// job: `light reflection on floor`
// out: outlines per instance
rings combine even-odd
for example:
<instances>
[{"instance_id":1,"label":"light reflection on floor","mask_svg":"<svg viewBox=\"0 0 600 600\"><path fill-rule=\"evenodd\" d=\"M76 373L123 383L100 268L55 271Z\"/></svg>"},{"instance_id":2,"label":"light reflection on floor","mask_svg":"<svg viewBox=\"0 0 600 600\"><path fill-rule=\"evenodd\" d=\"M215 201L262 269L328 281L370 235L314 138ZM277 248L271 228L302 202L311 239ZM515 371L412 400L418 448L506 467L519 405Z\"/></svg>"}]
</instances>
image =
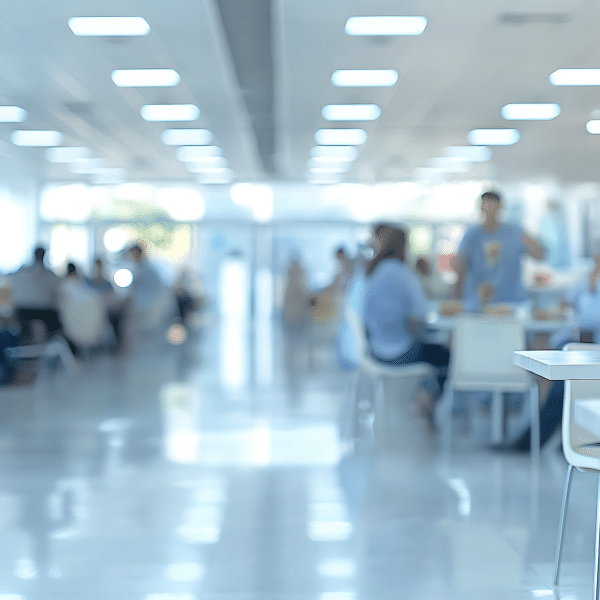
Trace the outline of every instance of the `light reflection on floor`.
<instances>
[{"instance_id":1,"label":"light reflection on floor","mask_svg":"<svg viewBox=\"0 0 600 600\"><path fill-rule=\"evenodd\" d=\"M555 449L544 453L538 478L532 478L527 456L491 455L480 440L471 440L463 433L452 456L440 456L437 440L417 426L406 398L388 398L373 440L364 429L344 426L353 376L337 367L333 347L334 328L289 333L275 322L233 327L239 315L225 324L217 321L191 332L183 344L174 346L160 335L122 360L100 356L86 362L75 380L64 373L43 372L39 383L28 389L2 389L0 411L0 600L99 598L154 600L232 600L288 598L292 600L398 599L413 600L558 598L551 585L555 538L565 464ZM596 479L581 473L574 479L560 598L578 600L591 595ZM487 416L482 412L479 433L485 435Z\"/></svg>"}]
</instances>

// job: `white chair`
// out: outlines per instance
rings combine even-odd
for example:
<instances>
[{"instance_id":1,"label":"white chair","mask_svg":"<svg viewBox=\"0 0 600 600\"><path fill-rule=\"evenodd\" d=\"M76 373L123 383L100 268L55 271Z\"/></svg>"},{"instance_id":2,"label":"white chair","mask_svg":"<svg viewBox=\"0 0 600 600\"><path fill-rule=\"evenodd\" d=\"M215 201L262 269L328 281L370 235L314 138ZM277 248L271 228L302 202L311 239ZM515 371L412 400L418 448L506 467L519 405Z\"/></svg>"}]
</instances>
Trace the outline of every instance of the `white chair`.
<instances>
[{"instance_id":1,"label":"white chair","mask_svg":"<svg viewBox=\"0 0 600 600\"><path fill-rule=\"evenodd\" d=\"M452 430L453 398L455 391L472 392L492 392L492 440L497 443L504 440L506 423L503 393L529 393L531 411L532 433L531 437L532 455L539 453L539 405L536 386L531 383L528 373L513 364L513 351L524 350L526 346L524 327L521 321L515 318L496 317L481 315L464 315L459 317L454 331L448 377L445 386L441 410L445 438L448 446L451 442Z\"/></svg>"},{"instance_id":2,"label":"white chair","mask_svg":"<svg viewBox=\"0 0 600 600\"><path fill-rule=\"evenodd\" d=\"M99 345L105 341L108 324L105 310L101 296L92 290L87 288L82 284L80 289L74 287L70 294L65 294L60 307L61 319L65 335L70 340L85 351Z\"/></svg>"},{"instance_id":3,"label":"white chair","mask_svg":"<svg viewBox=\"0 0 600 600\"><path fill-rule=\"evenodd\" d=\"M356 428L361 420L367 420L369 414L374 420L377 409L377 399L382 403L386 401L386 381L391 380L402 383L402 395L407 398L411 398L416 392L419 386L426 378L434 375L434 369L430 364L422 362L404 365L387 365L379 362L371 356L364 324L358 314L353 309L347 308L346 313L346 318L351 328L353 337L357 347L357 354L359 358L357 377L350 412L355 434ZM371 398L361 398L361 386L366 382L371 388ZM399 390L399 385L394 387Z\"/></svg>"},{"instance_id":4,"label":"white chair","mask_svg":"<svg viewBox=\"0 0 600 600\"><path fill-rule=\"evenodd\" d=\"M554 585L558 584L563 542L563 535L567 508L569 497L573 466L580 471L600 474L600 444L598 439L591 433L576 424L574 417L575 407L578 401L591 399L596 400L600 399L600 380L573 380L565 382L562 424L562 440L563 452L568 464L561 509L554 573ZM600 482L599 478L598 495L598 507L596 533L594 579L594 600L599 600L600 596ZM577 350L600 350L600 344L580 343L569 343L563 349L568 351Z\"/></svg>"}]
</instances>

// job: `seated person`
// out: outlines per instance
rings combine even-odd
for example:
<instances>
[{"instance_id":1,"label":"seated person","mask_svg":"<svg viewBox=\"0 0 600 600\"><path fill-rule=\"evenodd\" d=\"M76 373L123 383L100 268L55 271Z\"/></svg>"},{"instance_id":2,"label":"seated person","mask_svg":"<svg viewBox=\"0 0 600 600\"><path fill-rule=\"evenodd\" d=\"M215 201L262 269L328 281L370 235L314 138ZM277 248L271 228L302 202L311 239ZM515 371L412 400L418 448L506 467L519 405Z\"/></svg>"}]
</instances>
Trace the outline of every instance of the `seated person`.
<instances>
[{"instance_id":1,"label":"seated person","mask_svg":"<svg viewBox=\"0 0 600 600\"><path fill-rule=\"evenodd\" d=\"M16 364L6 352L6 349L14 347L19 345L20 330L10 298L10 291L7 285L0 288L0 384L6 384L12 382L16 373Z\"/></svg>"},{"instance_id":2,"label":"seated person","mask_svg":"<svg viewBox=\"0 0 600 600\"><path fill-rule=\"evenodd\" d=\"M500 196L494 192L485 192L481 197L482 224L469 229L464 236L452 265L458 276L456 288L457 297L463 300L467 310L478 311L488 302L498 302L509 303L526 301L528 296L522 281L521 258L525 253L540 261L544 256L544 249L534 238L527 234L516 224L500 222L499 215L502 204Z\"/></svg>"},{"instance_id":3,"label":"seated person","mask_svg":"<svg viewBox=\"0 0 600 600\"><path fill-rule=\"evenodd\" d=\"M440 397L446 375L449 359L449 349L440 345L423 343L422 338L424 329L423 325L427 307L427 301L421 285L413 271L404 263L406 251L406 234L402 229L391 228L380 251L368 265L366 272L366 286L364 300L364 321L371 352L374 358L383 363L393 365L400 365L421 362L426 362L438 368L437 384L434 380L427 382L419 398L419 408L432 425L434 403Z\"/></svg>"}]
</instances>

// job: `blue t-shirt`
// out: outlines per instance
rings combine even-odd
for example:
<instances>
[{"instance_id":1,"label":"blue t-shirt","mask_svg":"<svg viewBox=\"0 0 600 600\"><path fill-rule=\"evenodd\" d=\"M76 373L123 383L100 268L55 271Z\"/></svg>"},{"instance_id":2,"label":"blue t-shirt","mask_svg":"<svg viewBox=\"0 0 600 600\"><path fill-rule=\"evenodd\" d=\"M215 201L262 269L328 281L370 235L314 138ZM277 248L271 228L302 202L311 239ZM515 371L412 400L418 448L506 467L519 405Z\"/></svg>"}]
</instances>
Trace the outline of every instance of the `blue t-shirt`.
<instances>
[{"instance_id":1,"label":"blue t-shirt","mask_svg":"<svg viewBox=\"0 0 600 600\"><path fill-rule=\"evenodd\" d=\"M391 360L402 356L416 340L408 325L408 318L424 319L427 311L427 300L417 276L403 263L395 258L388 258L379 263L372 274L367 280L364 303L364 320L372 353L375 357L385 360Z\"/></svg>"},{"instance_id":2,"label":"blue t-shirt","mask_svg":"<svg viewBox=\"0 0 600 600\"><path fill-rule=\"evenodd\" d=\"M497 302L521 302L527 300L528 296L522 281L521 256L527 251L522 239L523 231L519 226L511 223L502 223L495 231L489 232L480 225L472 228L467 231L459 247L458 254L466 266L466 272L463 293L463 299L466 310L476 310L480 308L480 303L477 293L477 287L485 283L491 283L494 287L494 295L490 301Z\"/></svg>"}]
</instances>

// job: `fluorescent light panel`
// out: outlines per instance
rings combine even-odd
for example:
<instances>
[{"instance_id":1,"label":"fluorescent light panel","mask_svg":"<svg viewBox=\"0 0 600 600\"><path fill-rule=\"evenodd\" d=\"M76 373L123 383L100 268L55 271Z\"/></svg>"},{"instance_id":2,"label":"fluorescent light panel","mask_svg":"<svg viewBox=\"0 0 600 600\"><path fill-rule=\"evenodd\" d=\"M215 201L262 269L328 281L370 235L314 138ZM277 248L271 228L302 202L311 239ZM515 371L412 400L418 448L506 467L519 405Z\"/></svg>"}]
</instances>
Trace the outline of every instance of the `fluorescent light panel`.
<instances>
[{"instance_id":1,"label":"fluorescent light panel","mask_svg":"<svg viewBox=\"0 0 600 600\"><path fill-rule=\"evenodd\" d=\"M11 142L18 146L43 147L48 147L57 146L61 144L64 138L63 134L57 131L47 130L16 130L11 133L10 138Z\"/></svg>"},{"instance_id":2,"label":"fluorescent light panel","mask_svg":"<svg viewBox=\"0 0 600 600\"><path fill-rule=\"evenodd\" d=\"M192 121L198 118L200 114L200 110L196 105L190 104L165 104L163 105L146 105L141 108L140 115L147 121L159 122L176 121Z\"/></svg>"},{"instance_id":3,"label":"fluorescent light panel","mask_svg":"<svg viewBox=\"0 0 600 600\"><path fill-rule=\"evenodd\" d=\"M216 146L181 146L175 150L175 155L178 160L182 162L192 162L203 159L207 157L215 157L223 155L220 147Z\"/></svg>"},{"instance_id":4,"label":"fluorescent light panel","mask_svg":"<svg viewBox=\"0 0 600 600\"><path fill-rule=\"evenodd\" d=\"M213 136L209 130L205 129L166 129L161 134L161 139L164 144L172 146L186 146L207 145L211 143Z\"/></svg>"},{"instance_id":5,"label":"fluorescent light panel","mask_svg":"<svg viewBox=\"0 0 600 600\"><path fill-rule=\"evenodd\" d=\"M328 174L345 173L349 171L352 165L351 163L340 163L336 165L310 167L310 173L319 175L320 174Z\"/></svg>"},{"instance_id":6,"label":"fluorescent light panel","mask_svg":"<svg viewBox=\"0 0 600 600\"><path fill-rule=\"evenodd\" d=\"M231 182L234 178L234 173L231 169L226 168L222 169L216 169L209 173L207 172L198 175L198 182L205 184L226 184Z\"/></svg>"},{"instance_id":7,"label":"fluorescent light panel","mask_svg":"<svg viewBox=\"0 0 600 600\"><path fill-rule=\"evenodd\" d=\"M76 36L144 36L150 34L150 27L145 19L141 17L73 17L68 20L68 26Z\"/></svg>"},{"instance_id":8,"label":"fluorescent light panel","mask_svg":"<svg viewBox=\"0 0 600 600\"><path fill-rule=\"evenodd\" d=\"M349 169L352 162L347 160L334 157L312 157L308 162L308 168L318 168L347 165Z\"/></svg>"},{"instance_id":9,"label":"fluorescent light panel","mask_svg":"<svg viewBox=\"0 0 600 600\"><path fill-rule=\"evenodd\" d=\"M365 143L367 139L367 132L363 129L319 129L315 135L315 140L318 145L360 145Z\"/></svg>"},{"instance_id":10,"label":"fluorescent light panel","mask_svg":"<svg viewBox=\"0 0 600 600\"><path fill-rule=\"evenodd\" d=\"M594 134L600 134L600 120L590 120L586 125L586 129L589 133Z\"/></svg>"},{"instance_id":11,"label":"fluorescent light panel","mask_svg":"<svg viewBox=\"0 0 600 600\"><path fill-rule=\"evenodd\" d=\"M19 107L15 106L0 106L0 122L8 123L19 122L23 122L27 117L27 112L23 109Z\"/></svg>"},{"instance_id":12,"label":"fluorescent light panel","mask_svg":"<svg viewBox=\"0 0 600 600\"><path fill-rule=\"evenodd\" d=\"M438 169L450 173L464 173L468 172L470 166L468 161L461 157L434 157L428 161L428 166L434 169Z\"/></svg>"},{"instance_id":13,"label":"fluorescent light panel","mask_svg":"<svg viewBox=\"0 0 600 600\"><path fill-rule=\"evenodd\" d=\"M188 171L192 173L207 173L214 172L214 169L220 169L228 167L228 161L223 157L208 157L206 158L192 162L186 162L185 166Z\"/></svg>"},{"instance_id":14,"label":"fluorescent light panel","mask_svg":"<svg viewBox=\"0 0 600 600\"><path fill-rule=\"evenodd\" d=\"M507 120L550 120L555 118L560 114L561 110L559 104L549 103L524 103L522 104L506 104L501 110L502 117Z\"/></svg>"},{"instance_id":15,"label":"fluorescent light panel","mask_svg":"<svg viewBox=\"0 0 600 600\"><path fill-rule=\"evenodd\" d=\"M427 19L422 16L355 16L349 18L346 23L345 31L348 35L389 36L412 35L418 35L422 34L427 24Z\"/></svg>"},{"instance_id":16,"label":"fluorescent light panel","mask_svg":"<svg viewBox=\"0 0 600 600\"><path fill-rule=\"evenodd\" d=\"M519 141L520 137L520 132L515 129L505 129L500 128L496 129L476 129L469 132L467 137L469 142L474 145L511 145Z\"/></svg>"},{"instance_id":17,"label":"fluorescent light panel","mask_svg":"<svg viewBox=\"0 0 600 600\"><path fill-rule=\"evenodd\" d=\"M180 76L174 69L131 69L129 70L114 70L111 75L112 81L119 87L169 87L176 86L180 81Z\"/></svg>"},{"instance_id":18,"label":"fluorescent light panel","mask_svg":"<svg viewBox=\"0 0 600 600\"><path fill-rule=\"evenodd\" d=\"M379 106L375 104L343 104L339 105L326 105L322 110L322 115L324 119L331 121L369 121L376 120L381 115L381 110Z\"/></svg>"},{"instance_id":19,"label":"fluorescent light panel","mask_svg":"<svg viewBox=\"0 0 600 600\"><path fill-rule=\"evenodd\" d=\"M398 80L398 75L397 71L390 69L369 69L365 70L335 70L331 78L332 84L338 87L390 87L396 84Z\"/></svg>"},{"instance_id":20,"label":"fluorescent light panel","mask_svg":"<svg viewBox=\"0 0 600 600\"><path fill-rule=\"evenodd\" d=\"M74 163L84 161L91 158L92 153L90 148L82 147L58 147L54 148L49 148L46 151L46 158L49 162L56 163Z\"/></svg>"},{"instance_id":21,"label":"fluorescent light panel","mask_svg":"<svg viewBox=\"0 0 600 600\"><path fill-rule=\"evenodd\" d=\"M87 160L72 164L69 168L70 171L75 174L97 174L103 172L108 168L109 168L105 160L100 158L93 158Z\"/></svg>"},{"instance_id":22,"label":"fluorescent light panel","mask_svg":"<svg viewBox=\"0 0 600 600\"><path fill-rule=\"evenodd\" d=\"M312 157L327 158L335 158L341 160L355 161L360 154L355 146L339 145L337 146L315 146L311 149L310 153Z\"/></svg>"},{"instance_id":23,"label":"fluorescent light panel","mask_svg":"<svg viewBox=\"0 0 600 600\"><path fill-rule=\"evenodd\" d=\"M596 69L558 69L549 76L549 80L552 85L559 86L595 86L600 85L600 69L594 68Z\"/></svg>"},{"instance_id":24,"label":"fluorescent light panel","mask_svg":"<svg viewBox=\"0 0 600 600\"><path fill-rule=\"evenodd\" d=\"M492 157L492 151L489 147L483 146L453 146L445 148L444 155L450 157L464 158L470 162L488 162Z\"/></svg>"}]
</instances>

